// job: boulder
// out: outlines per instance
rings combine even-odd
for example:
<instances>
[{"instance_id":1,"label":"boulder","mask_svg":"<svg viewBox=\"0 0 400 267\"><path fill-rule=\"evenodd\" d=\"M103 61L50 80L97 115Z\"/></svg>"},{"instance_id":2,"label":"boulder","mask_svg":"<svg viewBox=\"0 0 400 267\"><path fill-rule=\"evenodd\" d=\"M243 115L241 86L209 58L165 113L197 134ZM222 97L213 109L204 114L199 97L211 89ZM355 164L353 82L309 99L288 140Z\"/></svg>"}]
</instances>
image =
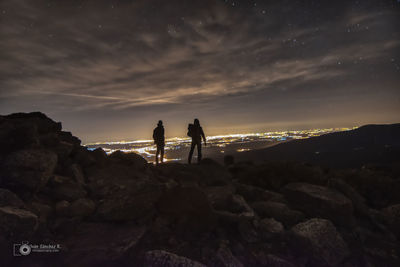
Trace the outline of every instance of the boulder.
<instances>
[{"instance_id":1,"label":"boulder","mask_svg":"<svg viewBox=\"0 0 400 267\"><path fill-rule=\"evenodd\" d=\"M265 218L260 221L259 224L258 228L261 235L265 238L270 238L281 234L284 233L284 227L281 223L277 221L273 218Z\"/></svg>"},{"instance_id":2,"label":"boulder","mask_svg":"<svg viewBox=\"0 0 400 267\"><path fill-rule=\"evenodd\" d=\"M235 183L237 194L242 195L248 202L261 201L271 201L284 202L284 196L281 194L271 191L263 189L259 187L244 184L240 183Z\"/></svg>"},{"instance_id":3,"label":"boulder","mask_svg":"<svg viewBox=\"0 0 400 267\"><path fill-rule=\"evenodd\" d=\"M131 251L135 248L137 244L142 238L146 231L146 227L143 227L132 224L118 224L118 225L107 223L92 223L81 223L76 229L73 235L67 235L63 245L68 248L68 253L62 256L63 262L66 266L73 266L77 264L80 266L124 266L126 265L120 263L127 259ZM132 261L130 261L130 265L132 265Z\"/></svg>"},{"instance_id":4,"label":"boulder","mask_svg":"<svg viewBox=\"0 0 400 267\"><path fill-rule=\"evenodd\" d=\"M328 185L329 187L334 189L343 194L352 201L353 207L354 207L354 211L358 213L359 215L368 216L369 218L368 206L366 205L366 201L364 197L359 194L354 188L347 183L340 179L335 178L333 179L329 179L328 181Z\"/></svg>"},{"instance_id":5,"label":"boulder","mask_svg":"<svg viewBox=\"0 0 400 267\"><path fill-rule=\"evenodd\" d=\"M233 186L229 185L224 185L222 186L212 186L206 187L203 189L210 203L214 209L219 210L226 210L232 196L233 195L235 190Z\"/></svg>"},{"instance_id":6,"label":"boulder","mask_svg":"<svg viewBox=\"0 0 400 267\"><path fill-rule=\"evenodd\" d=\"M329 220L317 218L313 218L305 222L295 225L291 230L294 239L293 244L296 249L305 253L314 264L328 266L338 266L350 253L349 249L342 237L333 224Z\"/></svg>"},{"instance_id":7,"label":"boulder","mask_svg":"<svg viewBox=\"0 0 400 267\"><path fill-rule=\"evenodd\" d=\"M242 217L248 218L250 219L254 218L255 214L253 209L249 206L245 199L242 196L235 194L233 195L232 195L230 200L229 209L228 211L230 211L239 215Z\"/></svg>"},{"instance_id":8,"label":"boulder","mask_svg":"<svg viewBox=\"0 0 400 267\"><path fill-rule=\"evenodd\" d=\"M198 262L169 252L161 250L153 250L145 253L144 258L143 266L162 267L173 267L177 266L182 267L204 267L206 266Z\"/></svg>"},{"instance_id":9,"label":"boulder","mask_svg":"<svg viewBox=\"0 0 400 267\"><path fill-rule=\"evenodd\" d=\"M81 142L82 141L78 138L74 136L73 136L71 132L64 131L60 131L59 133L58 131L58 137L61 142L62 142L70 144L74 147L80 146Z\"/></svg>"},{"instance_id":10,"label":"boulder","mask_svg":"<svg viewBox=\"0 0 400 267\"><path fill-rule=\"evenodd\" d=\"M261 201L252 203L252 207L258 215L262 218L267 218L265 217L271 218L271 217L283 223L286 227L290 227L299 222L303 220L305 216L302 212L295 210L290 209L286 204L278 202L270 201Z\"/></svg>"},{"instance_id":11,"label":"boulder","mask_svg":"<svg viewBox=\"0 0 400 267\"><path fill-rule=\"evenodd\" d=\"M55 206L55 210L57 215L61 217L66 216L67 216L71 213L69 213L70 203L68 201L64 200L57 202Z\"/></svg>"},{"instance_id":12,"label":"boulder","mask_svg":"<svg viewBox=\"0 0 400 267\"><path fill-rule=\"evenodd\" d=\"M295 267L298 266L282 258L272 254L265 254L263 253L256 256L257 260L263 265L261 266L276 267Z\"/></svg>"},{"instance_id":13,"label":"boulder","mask_svg":"<svg viewBox=\"0 0 400 267\"><path fill-rule=\"evenodd\" d=\"M73 201L86 196L87 194L86 190L82 187L82 185L72 179L73 178L62 176L56 175L51 178L50 183L50 189L47 190L48 194L49 194L54 198L58 200L64 200Z\"/></svg>"},{"instance_id":14,"label":"boulder","mask_svg":"<svg viewBox=\"0 0 400 267\"><path fill-rule=\"evenodd\" d=\"M146 168L147 162L143 157L135 153L125 153L119 150L113 152L109 157L110 160L116 162L121 163L124 165L128 165L133 168L138 170L142 170Z\"/></svg>"},{"instance_id":15,"label":"boulder","mask_svg":"<svg viewBox=\"0 0 400 267\"><path fill-rule=\"evenodd\" d=\"M5 207L0 207L0 234L11 238L19 237L17 238L25 238L30 237L34 233L37 228L38 223L38 219L36 215L31 212L26 210L8 206L3 206Z\"/></svg>"},{"instance_id":16,"label":"boulder","mask_svg":"<svg viewBox=\"0 0 400 267\"><path fill-rule=\"evenodd\" d=\"M122 188L116 189L114 193L105 197L104 199L100 200L96 213L97 216L102 219L108 221L125 221L146 219L148 216L152 216L155 212L155 206L163 192L164 186L161 184L149 181L143 184L139 183L132 183L130 187L122 185Z\"/></svg>"},{"instance_id":17,"label":"boulder","mask_svg":"<svg viewBox=\"0 0 400 267\"><path fill-rule=\"evenodd\" d=\"M95 203L90 199L86 198L82 198L72 202L69 208L69 213L74 217L86 217L92 215L95 209Z\"/></svg>"},{"instance_id":18,"label":"boulder","mask_svg":"<svg viewBox=\"0 0 400 267\"><path fill-rule=\"evenodd\" d=\"M231 267L244 267L244 265L234 256L229 248L225 246L221 246L218 250L215 257L216 259L212 266Z\"/></svg>"},{"instance_id":19,"label":"boulder","mask_svg":"<svg viewBox=\"0 0 400 267\"><path fill-rule=\"evenodd\" d=\"M237 225L237 230L240 235L241 239L247 243L254 243L260 241L260 236L256 229L254 225L254 222L249 220L244 220L241 218Z\"/></svg>"},{"instance_id":20,"label":"boulder","mask_svg":"<svg viewBox=\"0 0 400 267\"><path fill-rule=\"evenodd\" d=\"M68 170L70 175L74 180L75 181L80 184L85 184L85 177L81 167L80 166L80 165L75 163L70 166Z\"/></svg>"},{"instance_id":21,"label":"boulder","mask_svg":"<svg viewBox=\"0 0 400 267\"><path fill-rule=\"evenodd\" d=\"M212 229L216 224L216 216L206 195L206 194L196 187L182 187L178 186L165 192L158 202L157 206L159 211L162 213L182 221L185 229L194 231L196 230L200 231L202 230L206 231Z\"/></svg>"},{"instance_id":22,"label":"boulder","mask_svg":"<svg viewBox=\"0 0 400 267\"><path fill-rule=\"evenodd\" d=\"M382 210L385 220L389 227L398 238L400 239L400 204L396 204L388 207Z\"/></svg>"},{"instance_id":23,"label":"boulder","mask_svg":"<svg viewBox=\"0 0 400 267\"><path fill-rule=\"evenodd\" d=\"M16 123L27 123L36 125L38 132L42 134L52 132L56 132L61 131L62 127L61 123L60 122L56 122L49 118L44 114L40 112L32 112L30 113L15 113L5 116L6 119L10 119L14 121Z\"/></svg>"},{"instance_id":24,"label":"boulder","mask_svg":"<svg viewBox=\"0 0 400 267\"><path fill-rule=\"evenodd\" d=\"M0 154L7 155L13 151L18 150L35 147L39 146L40 143L38 137L37 126L33 124L29 123L17 123L13 120L5 119L1 116L0 125L0 142L1 148Z\"/></svg>"},{"instance_id":25,"label":"boulder","mask_svg":"<svg viewBox=\"0 0 400 267\"><path fill-rule=\"evenodd\" d=\"M45 185L55 169L57 162L57 156L54 152L40 149L26 149L13 152L4 160L3 167L4 170L1 174L3 182L9 185L16 186L21 186L37 190Z\"/></svg>"},{"instance_id":26,"label":"boulder","mask_svg":"<svg viewBox=\"0 0 400 267\"><path fill-rule=\"evenodd\" d=\"M40 222L46 222L48 217L50 217L53 212L53 208L50 206L42 203L36 202L34 202L31 204L32 212L38 216Z\"/></svg>"},{"instance_id":27,"label":"boulder","mask_svg":"<svg viewBox=\"0 0 400 267\"><path fill-rule=\"evenodd\" d=\"M353 209L352 201L337 191L326 187L304 183L292 183L285 186L283 191L286 197L292 206L302 211L308 215L314 217L320 217L330 219L334 222L344 226L350 226L354 224Z\"/></svg>"},{"instance_id":28,"label":"boulder","mask_svg":"<svg viewBox=\"0 0 400 267\"><path fill-rule=\"evenodd\" d=\"M10 206L19 208L23 208L25 206L23 202L17 195L10 191L6 189L0 188L0 207L5 206Z\"/></svg>"}]
</instances>

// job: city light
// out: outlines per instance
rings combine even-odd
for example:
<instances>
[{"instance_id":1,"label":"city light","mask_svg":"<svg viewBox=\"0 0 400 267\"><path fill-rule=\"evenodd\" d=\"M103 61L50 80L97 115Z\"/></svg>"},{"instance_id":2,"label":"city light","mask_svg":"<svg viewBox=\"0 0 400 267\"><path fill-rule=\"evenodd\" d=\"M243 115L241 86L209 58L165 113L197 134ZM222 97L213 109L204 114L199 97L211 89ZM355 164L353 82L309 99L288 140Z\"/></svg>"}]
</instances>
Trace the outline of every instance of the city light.
<instances>
[{"instance_id":1,"label":"city light","mask_svg":"<svg viewBox=\"0 0 400 267\"><path fill-rule=\"evenodd\" d=\"M203 149L215 149L218 153L237 152L243 152L265 147L266 143L267 145L290 141L296 139L303 139L318 136L325 134L334 132L351 130L358 127L350 128L333 128L319 129L297 130L279 131L259 133L232 134L224 135L207 136L207 147ZM100 146L108 155L115 151L120 150L127 153L132 152L139 154L145 158L149 162L155 162L156 147L153 140L135 140L131 141L113 141L90 143L84 145L89 149L94 149ZM190 149L191 139L187 137L175 137L166 139L165 144L165 155L164 162L176 161L180 161L187 156L182 154L183 149ZM170 153L172 156L170 159Z\"/></svg>"}]
</instances>

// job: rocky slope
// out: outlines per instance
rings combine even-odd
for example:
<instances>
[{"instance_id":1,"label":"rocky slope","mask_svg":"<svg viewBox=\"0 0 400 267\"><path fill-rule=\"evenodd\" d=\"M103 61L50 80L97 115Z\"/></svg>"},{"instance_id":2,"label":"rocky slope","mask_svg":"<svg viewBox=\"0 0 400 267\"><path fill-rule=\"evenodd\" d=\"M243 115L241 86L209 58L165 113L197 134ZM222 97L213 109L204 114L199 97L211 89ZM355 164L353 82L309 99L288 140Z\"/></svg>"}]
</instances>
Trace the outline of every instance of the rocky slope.
<instances>
[{"instance_id":1,"label":"rocky slope","mask_svg":"<svg viewBox=\"0 0 400 267\"><path fill-rule=\"evenodd\" d=\"M166 164L155 167L136 154L116 152L108 156L100 149L89 151L80 145L79 139L61 130L61 124L53 121L41 113L20 113L0 117L0 167L0 266L300 266L400 266L399 254L400 226L399 165L378 169L335 170L294 163L266 163L259 165L240 163L222 166L207 158L198 165ZM32 253L26 256L13 257L13 244L28 241L32 244L61 244L61 251L53 253Z\"/></svg>"}]
</instances>

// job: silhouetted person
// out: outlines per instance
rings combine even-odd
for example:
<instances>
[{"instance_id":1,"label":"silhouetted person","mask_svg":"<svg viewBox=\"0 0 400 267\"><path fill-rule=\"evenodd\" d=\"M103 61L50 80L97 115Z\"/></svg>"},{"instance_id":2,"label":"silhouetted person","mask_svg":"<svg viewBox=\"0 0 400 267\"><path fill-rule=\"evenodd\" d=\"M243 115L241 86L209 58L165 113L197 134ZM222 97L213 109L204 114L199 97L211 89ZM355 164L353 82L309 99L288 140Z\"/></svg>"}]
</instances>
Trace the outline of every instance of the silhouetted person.
<instances>
[{"instance_id":1,"label":"silhouetted person","mask_svg":"<svg viewBox=\"0 0 400 267\"><path fill-rule=\"evenodd\" d=\"M154 129L153 134L154 143L155 143L157 147L156 156L156 162L157 166L159 162L158 157L159 153L160 155L160 159L161 163L163 162L164 150L165 143L164 130L163 124L161 120L159 120L159 121L156 128Z\"/></svg>"},{"instance_id":2,"label":"silhouetted person","mask_svg":"<svg viewBox=\"0 0 400 267\"><path fill-rule=\"evenodd\" d=\"M206 140L205 135L201 126L198 119L194 119L194 124L189 124L188 129L188 136L192 137L192 140L191 147L188 159L188 163L191 164L191 161L194 150L197 145L198 157L197 159L199 163L200 162L202 157L201 150L201 145L202 139L204 140L204 144L206 147Z\"/></svg>"}]
</instances>

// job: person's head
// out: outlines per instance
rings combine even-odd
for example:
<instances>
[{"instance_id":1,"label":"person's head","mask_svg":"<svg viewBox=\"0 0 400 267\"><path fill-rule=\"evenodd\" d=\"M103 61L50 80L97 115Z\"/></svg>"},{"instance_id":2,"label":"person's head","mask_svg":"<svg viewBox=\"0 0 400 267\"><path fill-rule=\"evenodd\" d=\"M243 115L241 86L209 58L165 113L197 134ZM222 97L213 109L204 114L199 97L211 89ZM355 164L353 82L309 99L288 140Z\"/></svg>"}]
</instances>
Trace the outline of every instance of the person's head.
<instances>
[{"instance_id":1,"label":"person's head","mask_svg":"<svg viewBox=\"0 0 400 267\"><path fill-rule=\"evenodd\" d=\"M196 119L198 118L194 119L194 125L200 125L200 123L198 119Z\"/></svg>"},{"instance_id":2,"label":"person's head","mask_svg":"<svg viewBox=\"0 0 400 267\"><path fill-rule=\"evenodd\" d=\"M163 124L162 120L159 120L157 125L160 126L164 125Z\"/></svg>"}]
</instances>

